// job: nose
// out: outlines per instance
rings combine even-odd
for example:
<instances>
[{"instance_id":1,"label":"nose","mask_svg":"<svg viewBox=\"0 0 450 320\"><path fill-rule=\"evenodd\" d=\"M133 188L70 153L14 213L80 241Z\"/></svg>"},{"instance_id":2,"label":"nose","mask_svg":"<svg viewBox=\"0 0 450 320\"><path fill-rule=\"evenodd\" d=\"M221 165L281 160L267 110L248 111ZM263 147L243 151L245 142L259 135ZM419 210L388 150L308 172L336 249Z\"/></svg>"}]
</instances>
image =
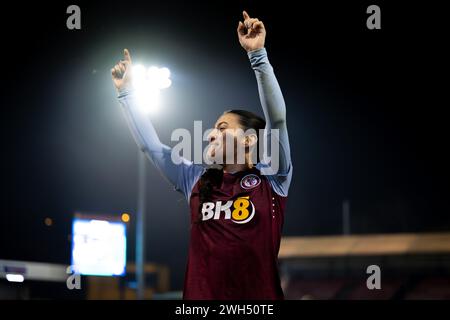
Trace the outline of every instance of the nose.
<instances>
[{"instance_id":1,"label":"nose","mask_svg":"<svg viewBox=\"0 0 450 320\"><path fill-rule=\"evenodd\" d=\"M216 139L217 134L217 130L215 129L214 129L209 133L208 137L209 143L211 143L215 141Z\"/></svg>"}]
</instances>

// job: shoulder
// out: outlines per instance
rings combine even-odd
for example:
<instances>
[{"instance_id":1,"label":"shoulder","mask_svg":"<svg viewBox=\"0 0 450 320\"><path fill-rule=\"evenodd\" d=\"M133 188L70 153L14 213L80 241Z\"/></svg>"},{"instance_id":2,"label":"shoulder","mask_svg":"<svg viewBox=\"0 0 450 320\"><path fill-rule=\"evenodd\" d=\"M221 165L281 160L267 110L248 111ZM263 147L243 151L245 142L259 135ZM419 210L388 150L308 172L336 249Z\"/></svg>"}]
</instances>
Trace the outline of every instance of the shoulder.
<instances>
[{"instance_id":1,"label":"shoulder","mask_svg":"<svg viewBox=\"0 0 450 320\"><path fill-rule=\"evenodd\" d=\"M287 197L292 178L293 171L293 167L291 162L286 172L282 173L272 173L268 170L268 166L258 162L257 168L261 171L261 176L268 181L272 189L279 195L283 197ZM266 170L263 169L266 168Z\"/></svg>"}]
</instances>

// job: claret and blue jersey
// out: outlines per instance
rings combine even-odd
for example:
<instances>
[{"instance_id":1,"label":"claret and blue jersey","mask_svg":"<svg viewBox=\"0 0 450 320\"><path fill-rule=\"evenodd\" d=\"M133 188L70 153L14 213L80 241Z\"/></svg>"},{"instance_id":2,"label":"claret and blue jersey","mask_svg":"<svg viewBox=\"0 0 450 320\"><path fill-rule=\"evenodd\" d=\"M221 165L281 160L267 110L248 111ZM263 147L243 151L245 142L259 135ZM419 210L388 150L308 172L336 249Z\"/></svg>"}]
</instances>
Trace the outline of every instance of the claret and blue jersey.
<instances>
[{"instance_id":1,"label":"claret and blue jersey","mask_svg":"<svg viewBox=\"0 0 450 320\"><path fill-rule=\"evenodd\" d=\"M277 260L284 218L284 213L293 171L286 122L286 106L280 88L268 59L266 49L262 48L247 53L256 76L260 99L266 121L266 132L269 136L272 129L278 129L279 149L279 167L277 171L267 175L261 175L262 167L269 167L270 163L258 163L255 167L234 173L224 173L221 185L213 187L210 199L206 202L200 203L199 190L199 180L206 169L203 165L195 164L184 158L179 158L176 165L172 160L171 148L161 143L151 122L141 114L131 90L124 90L119 93L119 100L134 138L139 146L173 186L187 198L191 214L191 229L189 251L183 293L183 299L243 299L284 299L280 283Z\"/></svg>"}]
</instances>

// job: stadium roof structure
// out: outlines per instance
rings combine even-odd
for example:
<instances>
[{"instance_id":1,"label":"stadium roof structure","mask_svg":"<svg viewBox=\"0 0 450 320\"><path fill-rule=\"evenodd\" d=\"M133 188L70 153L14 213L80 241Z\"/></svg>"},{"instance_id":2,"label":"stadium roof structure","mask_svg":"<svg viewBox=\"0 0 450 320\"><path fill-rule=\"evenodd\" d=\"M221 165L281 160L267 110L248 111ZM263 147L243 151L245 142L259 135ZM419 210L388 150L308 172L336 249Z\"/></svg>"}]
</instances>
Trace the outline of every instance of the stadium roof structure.
<instances>
[{"instance_id":1,"label":"stadium roof structure","mask_svg":"<svg viewBox=\"0 0 450 320\"><path fill-rule=\"evenodd\" d=\"M402 255L425 254L450 254L450 233L403 233L399 234L384 234L362 235L323 236L307 237L282 237L281 244L279 255L280 259L298 258L358 256Z\"/></svg>"}]
</instances>

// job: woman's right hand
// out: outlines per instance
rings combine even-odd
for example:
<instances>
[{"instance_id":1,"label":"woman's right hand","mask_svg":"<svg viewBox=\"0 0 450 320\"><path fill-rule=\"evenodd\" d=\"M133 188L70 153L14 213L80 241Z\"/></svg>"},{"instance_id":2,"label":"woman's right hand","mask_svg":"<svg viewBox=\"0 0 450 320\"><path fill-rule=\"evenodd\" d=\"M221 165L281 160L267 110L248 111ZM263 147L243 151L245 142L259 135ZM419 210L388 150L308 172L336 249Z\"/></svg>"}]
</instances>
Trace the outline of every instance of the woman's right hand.
<instances>
[{"instance_id":1,"label":"woman's right hand","mask_svg":"<svg viewBox=\"0 0 450 320\"><path fill-rule=\"evenodd\" d=\"M111 70L112 78L115 88L119 91L131 86L131 69L132 65L130 53L127 49L124 49L124 59L119 61Z\"/></svg>"}]
</instances>

